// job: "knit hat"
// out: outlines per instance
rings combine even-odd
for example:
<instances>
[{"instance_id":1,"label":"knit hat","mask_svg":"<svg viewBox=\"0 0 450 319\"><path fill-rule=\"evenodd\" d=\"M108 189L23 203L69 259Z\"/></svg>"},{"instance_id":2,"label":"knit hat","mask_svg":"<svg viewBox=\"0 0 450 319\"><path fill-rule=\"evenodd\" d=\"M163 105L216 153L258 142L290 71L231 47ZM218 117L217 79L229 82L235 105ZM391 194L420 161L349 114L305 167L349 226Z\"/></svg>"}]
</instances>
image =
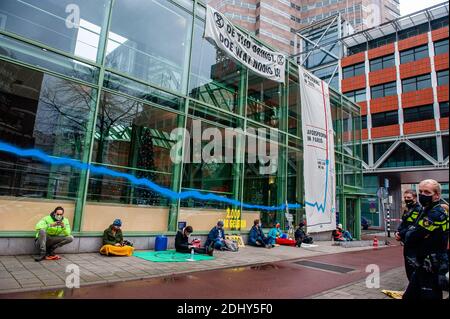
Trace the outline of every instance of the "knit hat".
<instances>
[{"instance_id":1,"label":"knit hat","mask_svg":"<svg viewBox=\"0 0 450 319\"><path fill-rule=\"evenodd\" d=\"M280 227L280 223L278 223L274 226L276 227Z\"/></svg>"},{"instance_id":2,"label":"knit hat","mask_svg":"<svg viewBox=\"0 0 450 319\"><path fill-rule=\"evenodd\" d=\"M117 226L121 227L122 225L122 221L119 219L115 219L113 223L113 226Z\"/></svg>"},{"instance_id":3,"label":"knit hat","mask_svg":"<svg viewBox=\"0 0 450 319\"><path fill-rule=\"evenodd\" d=\"M221 220L220 219L217 223L217 226L222 227L224 226L224 222Z\"/></svg>"}]
</instances>

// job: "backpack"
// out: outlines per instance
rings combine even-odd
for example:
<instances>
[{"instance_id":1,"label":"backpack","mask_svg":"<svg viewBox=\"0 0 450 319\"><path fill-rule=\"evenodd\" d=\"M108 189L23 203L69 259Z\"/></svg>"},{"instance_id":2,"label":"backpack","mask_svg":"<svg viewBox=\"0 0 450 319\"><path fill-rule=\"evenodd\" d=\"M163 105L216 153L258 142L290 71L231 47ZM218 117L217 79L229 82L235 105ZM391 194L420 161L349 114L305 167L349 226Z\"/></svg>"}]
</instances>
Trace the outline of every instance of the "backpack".
<instances>
[{"instance_id":1,"label":"backpack","mask_svg":"<svg viewBox=\"0 0 450 319\"><path fill-rule=\"evenodd\" d=\"M238 244L236 242L231 240L225 239L224 242L226 247L229 251L236 252L239 250Z\"/></svg>"}]
</instances>

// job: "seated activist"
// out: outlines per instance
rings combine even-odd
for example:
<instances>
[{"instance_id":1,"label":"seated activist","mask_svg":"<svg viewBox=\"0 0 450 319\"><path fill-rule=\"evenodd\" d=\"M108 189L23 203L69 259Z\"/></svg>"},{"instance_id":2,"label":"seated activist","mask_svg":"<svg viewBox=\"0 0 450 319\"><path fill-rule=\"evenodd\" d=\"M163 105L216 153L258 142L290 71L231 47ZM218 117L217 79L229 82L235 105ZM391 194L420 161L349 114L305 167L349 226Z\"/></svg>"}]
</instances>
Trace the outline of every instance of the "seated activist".
<instances>
[{"instance_id":1,"label":"seated activist","mask_svg":"<svg viewBox=\"0 0 450 319\"><path fill-rule=\"evenodd\" d=\"M49 260L57 260L62 258L54 253L56 249L72 242L74 238L71 235L71 230L69 220L64 217L64 207L57 206L51 213L40 220L35 227L36 232L35 245L40 249L40 254L33 259L38 262L44 259Z\"/></svg>"},{"instance_id":2,"label":"seated activist","mask_svg":"<svg viewBox=\"0 0 450 319\"><path fill-rule=\"evenodd\" d=\"M263 232L261 227L262 225L259 220L260 219L256 219L250 231L248 240L248 244L252 246L259 247L272 248L272 246L269 242L269 238L265 236Z\"/></svg>"},{"instance_id":3,"label":"seated activist","mask_svg":"<svg viewBox=\"0 0 450 319\"><path fill-rule=\"evenodd\" d=\"M119 219L115 219L113 223L104 231L103 236L103 245L100 249L100 254L106 255L121 256L130 256L133 254L134 248L127 244L123 239L123 234L121 228L123 222Z\"/></svg>"},{"instance_id":4,"label":"seated activist","mask_svg":"<svg viewBox=\"0 0 450 319\"><path fill-rule=\"evenodd\" d=\"M297 229L296 230L294 235L297 247L301 247L302 242L303 243L308 244L312 244L313 242L313 238L307 234L305 230L304 229L305 224L302 222L300 222Z\"/></svg>"},{"instance_id":5,"label":"seated activist","mask_svg":"<svg viewBox=\"0 0 450 319\"><path fill-rule=\"evenodd\" d=\"M189 238L193 231L192 226L187 226L178 231L175 238L175 248L177 252L184 253L191 253L192 248L195 253L202 254L207 254L211 256L213 255L214 247L214 242L211 242L209 246L201 247L197 247L193 245L193 244L189 242Z\"/></svg>"},{"instance_id":6,"label":"seated activist","mask_svg":"<svg viewBox=\"0 0 450 319\"><path fill-rule=\"evenodd\" d=\"M353 239L350 233L351 232L345 231L343 230L342 225L343 224L338 224L336 228L332 233L333 239L335 241L352 241Z\"/></svg>"},{"instance_id":7,"label":"seated activist","mask_svg":"<svg viewBox=\"0 0 450 319\"><path fill-rule=\"evenodd\" d=\"M214 245L214 249L219 250L227 250L225 243L225 233L223 228L224 226L224 222L220 220L216 223L218 224L212 228L208 235L208 237L205 243L205 246L208 246L212 244Z\"/></svg>"},{"instance_id":8,"label":"seated activist","mask_svg":"<svg viewBox=\"0 0 450 319\"><path fill-rule=\"evenodd\" d=\"M279 245L295 246L296 243L295 240L287 238L287 235L283 233L279 223L277 223L275 227L270 230L268 235L269 241L269 245L270 243L273 247L275 243Z\"/></svg>"}]
</instances>

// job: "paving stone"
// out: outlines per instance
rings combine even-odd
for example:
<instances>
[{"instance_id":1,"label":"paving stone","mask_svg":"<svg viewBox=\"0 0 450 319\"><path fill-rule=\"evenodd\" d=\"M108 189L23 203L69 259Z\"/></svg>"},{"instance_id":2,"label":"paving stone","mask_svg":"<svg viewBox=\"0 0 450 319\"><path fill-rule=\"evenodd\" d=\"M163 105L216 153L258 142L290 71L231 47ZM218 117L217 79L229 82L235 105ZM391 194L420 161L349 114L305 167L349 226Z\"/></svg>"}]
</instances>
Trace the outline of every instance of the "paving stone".
<instances>
[{"instance_id":1,"label":"paving stone","mask_svg":"<svg viewBox=\"0 0 450 319\"><path fill-rule=\"evenodd\" d=\"M20 286L19 283L14 279L0 279L0 290L16 289L21 287Z\"/></svg>"}]
</instances>

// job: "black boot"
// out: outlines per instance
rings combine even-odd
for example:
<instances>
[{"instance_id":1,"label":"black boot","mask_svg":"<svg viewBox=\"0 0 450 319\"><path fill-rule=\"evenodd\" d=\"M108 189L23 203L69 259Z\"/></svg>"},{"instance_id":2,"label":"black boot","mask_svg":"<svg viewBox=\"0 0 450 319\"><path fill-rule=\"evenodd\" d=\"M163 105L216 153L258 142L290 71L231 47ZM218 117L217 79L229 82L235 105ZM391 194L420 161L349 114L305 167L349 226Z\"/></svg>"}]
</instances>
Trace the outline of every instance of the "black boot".
<instances>
[{"instance_id":1,"label":"black boot","mask_svg":"<svg viewBox=\"0 0 450 319\"><path fill-rule=\"evenodd\" d=\"M46 255L45 253L41 252L40 254L34 257L34 260L37 262L39 262L45 259Z\"/></svg>"}]
</instances>

